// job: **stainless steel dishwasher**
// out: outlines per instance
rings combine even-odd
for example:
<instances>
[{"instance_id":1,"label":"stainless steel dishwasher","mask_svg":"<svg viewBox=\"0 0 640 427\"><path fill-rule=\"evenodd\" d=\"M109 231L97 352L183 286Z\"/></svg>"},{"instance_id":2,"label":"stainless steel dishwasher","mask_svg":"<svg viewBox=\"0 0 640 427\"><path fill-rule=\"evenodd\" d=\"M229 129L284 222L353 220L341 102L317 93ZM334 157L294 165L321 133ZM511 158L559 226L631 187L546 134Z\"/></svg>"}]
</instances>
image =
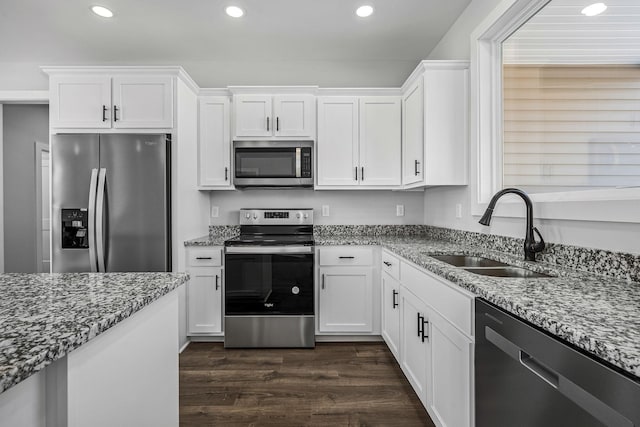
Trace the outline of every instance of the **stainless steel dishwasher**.
<instances>
[{"instance_id":1,"label":"stainless steel dishwasher","mask_svg":"<svg viewBox=\"0 0 640 427\"><path fill-rule=\"evenodd\" d=\"M640 383L637 378L622 373L588 356L518 318L480 299L476 299L475 397L476 427L519 426L563 426L640 426Z\"/></svg>"}]
</instances>

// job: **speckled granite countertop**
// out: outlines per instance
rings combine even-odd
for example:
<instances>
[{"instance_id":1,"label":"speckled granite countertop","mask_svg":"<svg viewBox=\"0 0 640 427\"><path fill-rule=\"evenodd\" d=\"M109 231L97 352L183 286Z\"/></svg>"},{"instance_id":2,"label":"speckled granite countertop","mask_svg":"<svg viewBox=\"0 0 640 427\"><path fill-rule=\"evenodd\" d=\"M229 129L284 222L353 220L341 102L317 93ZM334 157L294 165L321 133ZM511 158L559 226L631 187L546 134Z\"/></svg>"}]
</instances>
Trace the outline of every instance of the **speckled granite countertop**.
<instances>
[{"instance_id":1,"label":"speckled granite countertop","mask_svg":"<svg viewBox=\"0 0 640 427\"><path fill-rule=\"evenodd\" d=\"M640 283L616 279L562 268L558 265L528 262L504 253L420 237L351 236L337 237L315 236L316 245L379 245L429 271L438 275L553 334L640 378ZM477 275L429 257L437 254L458 254L482 256L555 276L551 278L524 279L514 278L497 278Z\"/></svg>"},{"instance_id":2,"label":"speckled granite countertop","mask_svg":"<svg viewBox=\"0 0 640 427\"><path fill-rule=\"evenodd\" d=\"M209 235L190 240L184 242L185 247L202 246L224 246L224 241L234 236L211 236Z\"/></svg>"},{"instance_id":3,"label":"speckled granite countertop","mask_svg":"<svg viewBox=\"0 0 640 427\"><path fill-rule=\"evenodd\" d=\"M60 273L56 274L0 274L0 393L6 390L105 331L189 280L187 273Z\"/></svg>"}]
</instances>

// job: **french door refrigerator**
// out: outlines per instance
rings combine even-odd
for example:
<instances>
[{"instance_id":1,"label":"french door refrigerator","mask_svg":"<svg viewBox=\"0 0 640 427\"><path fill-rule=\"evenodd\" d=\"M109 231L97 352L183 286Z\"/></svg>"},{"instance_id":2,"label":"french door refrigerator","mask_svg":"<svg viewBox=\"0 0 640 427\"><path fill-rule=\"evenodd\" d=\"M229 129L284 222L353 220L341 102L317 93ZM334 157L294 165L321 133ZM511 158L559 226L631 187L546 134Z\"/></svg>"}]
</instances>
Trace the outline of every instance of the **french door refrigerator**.
<instances>
[{"instance_id":1,"label":"french door refrigerator","mask_svg":"<svg viewBox=\"0 0 640 427\"><path fill-rule=\"evenodd\" d=\"M51 146L52 242L52 272L106 272L171 271L170 211L170 135L116 134L60 134L52 137Z\"/></svg>"}]
</instances>

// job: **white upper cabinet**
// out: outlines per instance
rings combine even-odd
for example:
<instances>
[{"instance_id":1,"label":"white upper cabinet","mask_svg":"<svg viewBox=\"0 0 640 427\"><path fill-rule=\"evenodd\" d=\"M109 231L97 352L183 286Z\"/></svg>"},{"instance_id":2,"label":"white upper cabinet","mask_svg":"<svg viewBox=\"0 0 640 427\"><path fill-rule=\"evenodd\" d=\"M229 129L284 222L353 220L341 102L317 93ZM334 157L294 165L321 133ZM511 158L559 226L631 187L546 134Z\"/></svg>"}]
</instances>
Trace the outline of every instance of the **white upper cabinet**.
<instances>
[{"instance_id":1,"label":"white upper cabinet","mask_svg":"<svg viewBox=\"0 0 640 427\"><path fill-rule=\"evenodd\" d=\"M403 87L403 116L402 120L403 142L403 162L402 183L404 188L447 185L467 185L468 109L468 69L469 65L467 61L423 61Z\"/></svg>"},{"instance_id":2,"label":"white upper cabinet","mask_svg":"<svg viewBox=\"0 0 640 427\"><path fill-rule=\"evenodd\" d=\"M233 97L234 123L234 139L289 139L293 138L311 140L315 140L315 97L311 95L300 94L290 95L248 95L240 94Z\"/></svg>"},{"instance_id":3,"label":"white upper cabinet","mask_svg":"<svg viewBox=\"0 0 640 427\"><path fill-rule=\"evenodd\" d=\"M50 113L51 127L56 128L111 128L111 77L103 75L91 75L83 76L71 75L69 76L52 76L50 80Z\"/></svg>"},{"instance_id":4,"label":"white upper cabinet","mask_svg":"<svg viewBox=\"0 0 640 427\"><path fill-rule=\"evenodd\" d=\"M358 185L356 172L359 162L358 120L359 102L358 97L320 97L318 101L318 137L317 160L318 186L347 186Z\"/></svg>"},{"instance_id":5,"label":"white upper cabinet","mask_svg":"<svg viewBox=\"0 0 640 427\"><path fill-rule=\"evenodd\" d=\"M218 189L233 188L231 182L231 153L230 122L229 101L228 97L209 96L200 98L199 103L198 163L198 186L202 189Z\"/></svg>"},{"instance_id":6,"label":"white upper cabinet","mask_svg":"<svg viewBox=\"0 0 640 427\"><path fill-rule=\"evenodd\" d=\"M173 96L172 77L166 76L144 76L132 75L130 76L115 76L112 81L113 95L113 108L112 123L114 128L171 128L173 124Z\"/></svg>"},{"instance_id":7,"label":"white upper cabinet","mask_svg":"<svg viewBox=\"0 0 640 427\"><path fill-rule=\"evenodd\" d=\"M355 97L325 96L318 99L318 141L317 145L318 161L317 189L346 189L367 188L378 189L399 187L401 183L401 98L392 96L368 97Z\"/></svg>"},{"instance_id":8,"label":"white upper cabinet","mask_svg":"<svg viewBox=\"0 0 640 427\"><path fill-rule=\"evenodd\" d=\"M169 128L173 127L173 76L142 75L138 74L116 76L96 74L55 74L50 77L50 113L51 127L61 129L107 129L111 128L132 129Z\"/></svg>"},{"instance_id":9,"label":"white upper cabinet","mask_svg":"<svg viewBox=\"0 0 640 427\"><path fill-rule=\"evenodd\" d=\"M404 95L402 100L403 108L403 118L402 123L403 139L402 148L403 164L402 185L408 185L418 183L422 183L424 179L423 169L424 165L424 145L423 92L423 81L421 76L408 90Z\"/></svg>"},{"instance_id":10,"label":"white upper cabinet","mask_svg":"<svg viewBox=\"0 0 640 427\"><path fill-rule=\"evenodd\" d=\"M360 99L360 148L359 155L361 172L360 177L361 185L370 186L396 186L401 184L401 103L399 98L393 97L366 97Z\"/></svg>"}]
</instances>

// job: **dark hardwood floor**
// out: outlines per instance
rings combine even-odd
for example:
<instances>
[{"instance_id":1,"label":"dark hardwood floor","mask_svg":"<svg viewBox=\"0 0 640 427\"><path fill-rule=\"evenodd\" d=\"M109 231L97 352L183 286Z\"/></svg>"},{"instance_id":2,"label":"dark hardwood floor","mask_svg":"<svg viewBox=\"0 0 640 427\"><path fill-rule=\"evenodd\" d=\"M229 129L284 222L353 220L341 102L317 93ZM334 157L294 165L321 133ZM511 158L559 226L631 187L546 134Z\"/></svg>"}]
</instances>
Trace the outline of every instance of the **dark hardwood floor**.
<instances>
[{"instance_id":1,"label":"dark hardwood floor","mask_svg":"<svg viewBox=\"0 0 640 427\"><path fill-rule=\"evenodd\" d=\"M192 343L180 356L180 426L434 426L385 344L381 343L318 343L315 349L225 349L221 343Z\"/></svg>"}]
</instances>

